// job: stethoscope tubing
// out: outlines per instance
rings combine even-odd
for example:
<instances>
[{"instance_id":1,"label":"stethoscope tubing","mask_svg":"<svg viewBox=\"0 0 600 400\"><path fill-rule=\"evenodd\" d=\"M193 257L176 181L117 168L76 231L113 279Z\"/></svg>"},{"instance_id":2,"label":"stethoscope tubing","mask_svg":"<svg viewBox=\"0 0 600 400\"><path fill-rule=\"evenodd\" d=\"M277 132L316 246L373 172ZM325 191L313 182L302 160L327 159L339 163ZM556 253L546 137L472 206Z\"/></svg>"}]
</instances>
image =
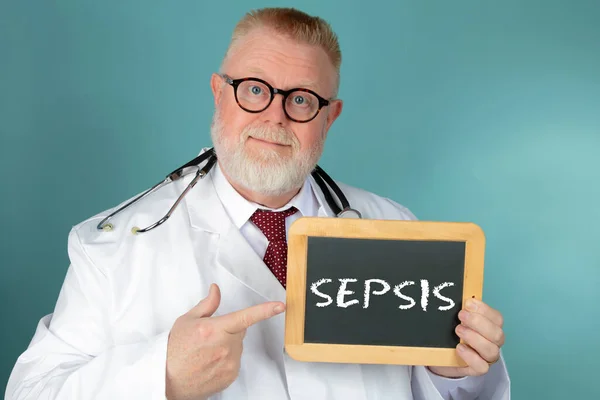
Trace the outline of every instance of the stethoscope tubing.
<instances>
[{"instance_id":1,"label":"stethoscope tubing","mask_svg":"<svg viewBox=\"0 0 600 400\"><path fill-rule=\"evenodd\" d=\"M103 219L97 226L97 230L110 231L114 230L114 225L108 221L129 207L161 188L168 184L176 181L187 175L196 171L195 176L168 211L162 218L145 228L133 227L131 231L134 234L144 233L156 228L168 220L179 204L188 192L195 186L197 182L208 174L217 161L217 157L213 147L186 163L169 174L164 179L113 212ZM339 187L333 180L321 167L317 165L311 174L320 188L328 205L337 217L347 216L353 213L357 218L362 218L360 212L351 208L347 198ZM336 195L340 203L341 207L337 204L332 195L332 191ZM200 166L204 161L208 161L201 169Z\"/></svg>"}]
</instances>

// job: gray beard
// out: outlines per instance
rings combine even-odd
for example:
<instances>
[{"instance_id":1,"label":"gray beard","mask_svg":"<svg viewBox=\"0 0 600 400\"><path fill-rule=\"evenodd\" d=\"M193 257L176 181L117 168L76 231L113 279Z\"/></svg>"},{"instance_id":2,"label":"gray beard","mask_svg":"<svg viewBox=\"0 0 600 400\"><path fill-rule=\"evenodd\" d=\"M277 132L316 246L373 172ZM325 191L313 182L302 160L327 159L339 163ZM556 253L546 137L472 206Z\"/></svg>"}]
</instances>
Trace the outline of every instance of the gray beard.
<instances>
[{"instance_id":1,"label":"gray beard","mask_svg":"<svg viewBox=\"0 0 600 400\"><path fill-rule=\"evenodd\" d=\"M267 196L279 196L299 189L303 184L316 165L322 153L325 141L321 139L311 151L305 154L298 154L299 143L294 135L283 127L270 129L263 127L254 128L250 127L245 129L240 136L233 139L224 139L223 128L219 113L215 112L211 129L211 136L221 167L228 178L245 189ZM300 156L282 156L274 150L264 149L250 154L245 148L245 142L250 136L258 138L267 139L291 146L292 153Z\"/></svg>"}]
</instances>

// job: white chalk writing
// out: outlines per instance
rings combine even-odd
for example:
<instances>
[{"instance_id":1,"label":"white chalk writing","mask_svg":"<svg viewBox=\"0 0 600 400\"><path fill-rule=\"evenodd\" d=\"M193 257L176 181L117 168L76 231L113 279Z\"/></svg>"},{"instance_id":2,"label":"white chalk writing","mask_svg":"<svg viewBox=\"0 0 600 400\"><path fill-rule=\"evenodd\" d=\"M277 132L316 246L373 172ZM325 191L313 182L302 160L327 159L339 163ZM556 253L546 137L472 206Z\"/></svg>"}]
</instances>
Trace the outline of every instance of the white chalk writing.
<instances>
[{"instance_id":1,"label":"white chalk writing","mask_svg":"<svg viewBox=\"0 0 600 400\"><path fill-rule=\"evenodd\" d=\"M312 283L311 288L311 292L320 297L327 300L326 302L321 302L316 304L317 307L325 307L332 303L333 299L329 295L322 293L317 289L320 285L324 283L328 283L332 282L332 280L328 278L325 278L321 279L316 282Z\"/></svg>"},{"instance_id":2,"label":"white chalk writing","mask_svg":"<svg viewBox=\"0 0 600 400\"><path fill-rule=\"evenodd\" d=\"M346 308L352 305L360 303L358 302L360 301L356 299L344 302L344 296L349 295L356 293L354 291L346 290L346 286L348 282L357 282L357 279L338 279L341 283L337 296L337 306L340 307Z\"/></svg>"},{"instance_id":3,"label":"white chalk writing","mask_svg":"<svg viewBox=\"0 0 600 400\"><path fill-rule=\"evenodd\" d=\"M370 297L371 291L371 283L377 283L383 286L383 289L379 291L373 291L372 294L375 295L382 295L390 290L390 285L383 280L379 279L369 279L365 281L365 285L364 298L363 308L368 308L369 304Z\"/></svg>"},{"instance_id":4,"label":"white chalk writing","mask_svg":"<svg viewBox=\"0 0 600 400\"><path fill-rule=\"evenodd\" d=\"M421 306L423 310L423 311L427 311L428 300L429 294L429 284L427 280L421 280L421 294L422 292L421 299Z\"/></svg>"},{"instance_id":5,"label":"white chalk writing","mask_svg":"<svg viewBox=\"0 0 600 400\"><path fill-rule=\"evenodd\" d=\"M430 303L430 293L433 293L433 297L440 300L446 304L442 305L435 304L431 306L436 308L440 311L447 311L453 309L457 303L450 298L445 296L441 293L443 289L454 286L454 282L444 282L436 286L430 291L430 281L421 278L420 283L421 289L420 304L421 308L424 312L428 311ZM371 306L372 296L383 296L390 291L391 285L383 279L377 279L373 278L364 280L363 303L362 308L366 309ZM336 306L342 308L347 308L353 305L361 304L359 298L351 298L356 292L348 288L348 284L355 283L359 280L352 278L338 278L339 284L336 296ZM310 291L324 301L316 302L315 305L321 308L329 306L334 302L332 296L319 289L321 285L334 282L331 278L322 278L310 284ZM416 299L402 292L408 286L415 285L414 281L407 280L394 286L392 292L399 298L406 302L397 306L401 310L408 310L412 308L416 305ZM377 284L380 288L372 286Z\"/></svg>"},{"instance_id":6,"label":"white chalk writing","mask_svg":"<svg viewBox=\"0 0 600 400\"><path fill-rule=\"evenodd\" d=\"M445 311L453 308L455 304L453 300L444 296L440 294L440 291L446 287L453 286L454 286L454 282L445 282L435 287L433 291L434 296L438 298L443 301L445 301L449 303L449 305L445 306L440 306L437 308L441 311Z\"/></svg>"},{"instance_id":7,"label":"white chalk writing","mask_svg":"<svg viewBox=\"0 0 600 400\"><path fill-rule=\"evenodd\" d=\"M410 304L404 305L400 305L399 308L404 310L412 308L416 303L413 298L412 298L401 293L401 289L409 285L413 285L416 283L412 281L405 281L400 284L395 286L394 289L394 293L399 297L410 302Z\"/></svg>"}]
</instances>

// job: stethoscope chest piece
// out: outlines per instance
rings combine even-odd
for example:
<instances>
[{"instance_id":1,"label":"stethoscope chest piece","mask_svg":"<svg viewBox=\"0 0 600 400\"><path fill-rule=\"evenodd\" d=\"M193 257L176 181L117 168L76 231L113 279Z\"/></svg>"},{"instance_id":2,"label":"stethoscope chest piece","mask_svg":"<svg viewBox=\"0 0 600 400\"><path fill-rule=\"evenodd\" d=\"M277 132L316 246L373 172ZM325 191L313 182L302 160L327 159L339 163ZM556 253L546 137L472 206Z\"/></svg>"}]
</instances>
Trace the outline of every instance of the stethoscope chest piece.
<instances>
[{"instance_id":1,"label":"stethoscope chest piece","mask_svg":"<svg viewBox=\"0 0 600 400\"><path fill-rule=\"evenodd\" d=\"M361 219L362 217L361 213L357 210L351 208L347 208L338 213L337 216L339 218L348 218Z\"/></svg>"}]
</instances>

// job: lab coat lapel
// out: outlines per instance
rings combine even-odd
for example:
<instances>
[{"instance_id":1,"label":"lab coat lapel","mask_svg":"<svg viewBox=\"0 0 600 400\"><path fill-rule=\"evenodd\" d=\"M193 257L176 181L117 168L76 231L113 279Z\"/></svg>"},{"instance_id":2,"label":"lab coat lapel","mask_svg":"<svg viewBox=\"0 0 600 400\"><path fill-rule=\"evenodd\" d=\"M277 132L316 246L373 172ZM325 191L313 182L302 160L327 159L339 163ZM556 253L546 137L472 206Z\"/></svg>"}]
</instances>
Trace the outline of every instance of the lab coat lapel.
<instances>
[{"instance_id":1,"label":"lab coat lapel","mask_svg":"<svg viewBox=\"0 0 600 400\"><path fill-rule=\"evenodd\" d=\"M284 288L252 248L230 219L218 196L213 183L213 171L197 184L195 188L190 192L187 200L190 222L193 229L219 234L216 252L216 264L228 271L231 275L266 299L272 301L285 301L286 293ZM319 204L317 215L321 217L334 217L324 197L314 179L310 175L309 180Z\"/></svg>"},{"instance_id":2,"label":"lab coat lapel","mask_svg":"<svg viewBox=\"0 0 600 400\"><path fill-rule=\"evenodd\" d=\"M285 290L281 284L262 260L258 256L237 228L231 223L229 223L229 228L220 239L217 252L216 259L217 264L223 267L239 280L269 301L280 301L285 302L286 294Z\"/></svg>"},{"instance_id":3,"label":"lab coat lapel","mask_svg":"<svg viewBox=\"0 0 600 400\"><path fill-rule=\"evenodd\" d=\"M272 301L285 301L285 290L263 261L256 253L238 229L232 222L221 202L214 187L211 172L199 183L188 201L188 208L190 215L190 222L193 229L213 232L219 235L216 252L216 265L228 271L231 275L266 299Z\"/></svg>"}]
</instances>

